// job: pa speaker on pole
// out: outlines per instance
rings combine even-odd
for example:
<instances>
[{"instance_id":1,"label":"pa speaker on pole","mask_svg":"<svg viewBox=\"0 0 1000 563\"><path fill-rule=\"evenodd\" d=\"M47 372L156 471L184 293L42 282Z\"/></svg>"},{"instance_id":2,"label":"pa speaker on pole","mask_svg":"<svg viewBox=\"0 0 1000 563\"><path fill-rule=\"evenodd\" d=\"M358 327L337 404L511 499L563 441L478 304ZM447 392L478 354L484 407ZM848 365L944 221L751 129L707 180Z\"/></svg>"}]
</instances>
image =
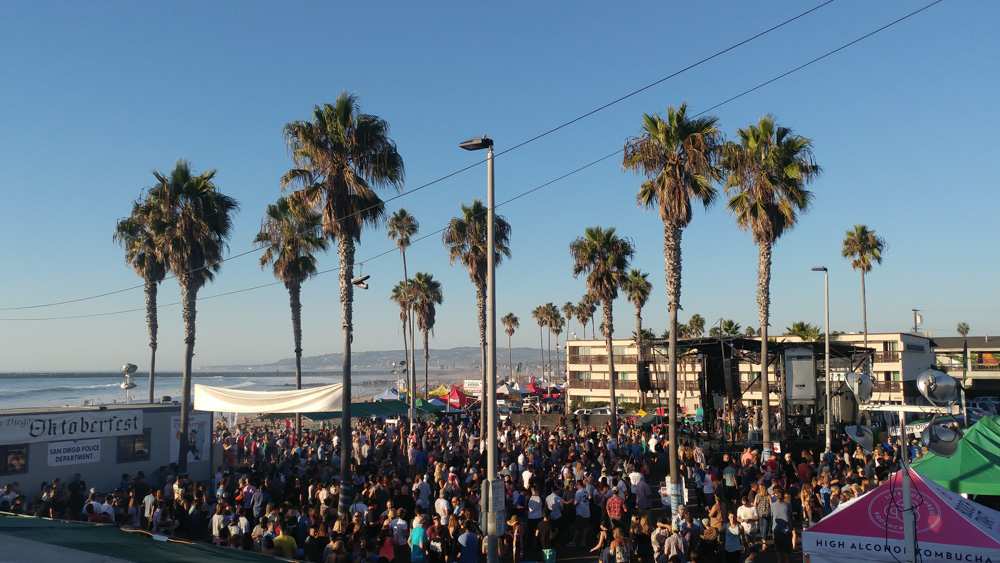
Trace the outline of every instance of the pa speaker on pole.
<instances>
[{"instance_id":1,"label":"pa speaker on pole","mask_svg":"<svg viewBox=\"0 0 1000 563\"><path fill-rule=\"evenodd\" d=\"M650 375L649 362L645 361L639 361L637 364L637 374L638 384L640 391L646 393L652 390Z\"/></svg>"}]
</instances>

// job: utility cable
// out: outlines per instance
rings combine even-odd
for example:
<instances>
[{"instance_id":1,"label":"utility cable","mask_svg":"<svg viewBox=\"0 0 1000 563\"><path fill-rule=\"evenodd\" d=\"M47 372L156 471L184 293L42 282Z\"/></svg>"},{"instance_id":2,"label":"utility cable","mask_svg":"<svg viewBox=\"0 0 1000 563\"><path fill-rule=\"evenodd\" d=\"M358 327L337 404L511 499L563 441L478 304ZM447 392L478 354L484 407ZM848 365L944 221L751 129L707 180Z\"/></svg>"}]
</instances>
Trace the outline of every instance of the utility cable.
<instances>
[{"instance_id":1,"label":"utility cable","mask_svg":"<svg viewBox=\"0 0 1000 563\"><path fill-rule=\"evenodd\" d=\"M778 23L654 81L649 83L520 142L495 154L495 158L514 151L650 89L779 29L827 6L836 0L827 0L807 10ZM0 311L24 310L50 307L97 299L138 289L144 287L144 283L134 285L88 296L32 305L0 307ZM418 186L385 199L380 205L400 199L449 179L484 164L487 160L481 159ZM237 258L260 251L263 247L257 247L241 253L233 255L188 271L192 273ZM370 210L377 206L370 206L347 215L339 220L344 220ZM164 279L174 279L177 275L171 274Z\"/></svg>"},{"instance_id":2,"label":"utility cable","mask_svg":"<svg viewBox=\"0 0 1000 563\"><path fill-rule=\"evenodd\" d=\"M911 18L944 1L945 0L935 0L873 30L790 69L740 92L693 115L693 117L700 116L732 102L825 59ZM556 178L527 190L500 204L497 207L514 201L593 166L623 152L622 148L579 167ZM112 312L54 317L0 318L0 321L42 321L76 319L121 314L143 310L143 307ZM253 290L280 284L280 280L269 283L206 297L198 299L209 299ZM357 263L362 264L394 252L396 248L392 248ZM417 242L443 232L446 226L438 230L413 240ZM336 271L339 266L321 271L317 275ZM10 308L0 308L0 310L13 310Z\"/></svg>"}]
</instances>

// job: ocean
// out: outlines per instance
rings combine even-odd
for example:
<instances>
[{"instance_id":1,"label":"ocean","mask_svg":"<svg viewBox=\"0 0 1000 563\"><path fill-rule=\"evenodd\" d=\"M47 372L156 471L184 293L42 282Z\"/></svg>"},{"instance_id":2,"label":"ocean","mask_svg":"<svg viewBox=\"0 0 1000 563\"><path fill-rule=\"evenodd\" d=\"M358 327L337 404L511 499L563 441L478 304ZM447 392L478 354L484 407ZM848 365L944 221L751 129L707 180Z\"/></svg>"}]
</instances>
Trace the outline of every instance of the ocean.
<instances>
[{"instance_id":1,"label":"ocean","mask_svg":"<svg viewBox=\"0 0 1000 563\"><path fill-rule=\"evenodd\" d=\"M32 407L77 406L88 404L122 403L126 398L120 386L122 374L109 373L0 373L0 409ZM194 373L192 383L223 387L265 391L294 389L295 373L237 372ZM396 386L397 376L388 371L369 371L352 372L353 398L358 400L378 394L388 387ZM181 379L179 372L164 372L156 375L155 391L157 402L165 395L180 401ZM303 372L303 387L310 387L342 382L339 372ZM130 390L131 402L145 402L148 397L148 379L146 374L138 374L131 379L137 386Z\"/></svg>"}]
</instances>

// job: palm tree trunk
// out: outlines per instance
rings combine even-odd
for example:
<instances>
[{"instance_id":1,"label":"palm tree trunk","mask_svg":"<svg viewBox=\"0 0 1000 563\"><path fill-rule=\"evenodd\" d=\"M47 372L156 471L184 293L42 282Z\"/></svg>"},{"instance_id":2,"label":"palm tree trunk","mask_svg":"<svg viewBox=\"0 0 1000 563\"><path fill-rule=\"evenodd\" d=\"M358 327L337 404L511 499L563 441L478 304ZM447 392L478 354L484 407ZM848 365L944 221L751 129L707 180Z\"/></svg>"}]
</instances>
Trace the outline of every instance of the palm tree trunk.
<instances>
[{"instance_id":1,"label":"palm tree trunk","mask_svg":"<svg viewBox=\"0 0 1000 563\"><path fill-rule=\"evenodd\" d=\"M181 473L186 472L188 455L191 402L191 388L192 366L195 342L197 289L191 287L191 281L187 279L180 280L183 309L183 318L185 333L185 355L182 376L182 393L179 434L178 439L179 444L177 466Z\"/></svg>"},{"instance_id":2,"label":"palm tree trunk","mask_svg":"<svg viewBox=\"0 0 1000 563\"><path fill-rule=\"evenodd\" d=\"M547 334L547 364L550 375L552 372L552 365L551 344L551 340L552 332L550 329Z\"/></svg>"},{"instance_id":3,"label":"palm tree trunk","mask_svg":"<svg viewBox=\"0 0 1000 563\"><path fill-rule=\"evenodd\" d=\"M488 382L486 376L486 314L485 291L485 285L476 283L476 290L478 323L480 339L481 357L481 378L480 407L480 428L481 435L484 435L487 420L486 403L485 401Z\"/></svg>"},{"instance_id":4,"label":"palm tree trunk","mask_svg":"<svg viewBox=\"0 0 1000 563\"><path fill-rule=\"evenodd\" d=\"M866 273L862 268L861 273L861 292L862 306L863 322L864 346L867 352L868 344L868 335L867 312L866 289Z\"/></svg>"},{"instance_id":5,"label":"palm tree trunk","mask_svg":"<svg viewBox=\"0 0 1000 563\"><path fill-rule=\"evenodd\" d=\"M416 383L415 352L415 344L413 324L413 313L412 308L408 303L405 308L406 310L405 316L404 339L409 338L409 344L406 361L408 395L408 413L410 420L410 426L412 429L415 419ZM404 279L404 283L408 283L409 281L405 248L400 248L402 258Z\"/></svg>"},{"instance_id":6,"label":"palm tree trunk","mask_svg":"<svg viewBox=\"0 0 1000 563\"><path fill-rule=\"evenodd\" d=\"M763 242L758 244L759 252L757 302L759 309L759 316L761 347L761 363L760 384L762 405L761 409L762 451L769 455L771 450L769 389L768 334L769 310L770 301L769 288L771 274L772 252L772 242Z\"/></svg>"},{"instance_id":7,"label":"palm tree trunk","mask_svg":"<svg viewBox=\"0 0 1000 563\"><path fill-rule=\"evenodd\" d=\"M596 319L597 318L593 317L591 319L592 337L595 341L596 339Z\"/></svg>"},{"instance_id":8,"label":"palm tree trunk","mask_svg":"<svg viewBox=\"0 0 1000 563\"><path fill-rule=\"evenodd\" d=\"M288 284L293 334L295 361L295 377L296 389L302 389L302 380L301 363L302 353L301 342L302 338L301 319L301 285L296 282ZM302 417L300 413L296 413L295 421L296 443L301 445L302 429Z\"/></svg>"},{"instance_id":9,"label":"palm tree trunk","mask_svg":"<svg viewBox=\"0 0 1000 563\"><path fill-rule=\"evenodd\" d=\"M424 400L426 401L428 396L429 382L429 330L425 329L423 332L424 369L425 381Z\"/></svg>"},{"instance_id":10,"label":"palm tree trunk","mask_svg":"<svg viewBox=\"0 0 1000 563\"><path fill-rule=\"evenodd\" d=\"M348 235L338 238L338 250L340 267L339 286L344 344L342 371L342 413L340 442L341 446L341 460L340 475L342 486L339 502L340 517L347 519L349 508L353 501L353 483L351 474L352 442L351 419L351 348L353 337L353 287L352 283L355 247L354 242Z\"/></svg>"},{"instance_id":11,"label":"palm tree trunk","mask_svg":"<svg viewBox=\"0 0 1000 563\"><path fill-rule=\"evenodd\" d=\"M637 351L636 358L637 366L637 376L640 369L640 365L643 361L642 334L642 326L641 309L636 306L636 328L635 339ZM645 398L646 394L640 389L638 389L639 395L640 409L644 409L645 405Z\"/></svg>"},{"instance_id":12,"label":"palm tree trunk","mask_svg":"<svg viewBox=\"0 0 1000 563\"><path fill-rule=\"evenodd\" d=\"M604 332L608 365L610 402L611 410L611 435L618 447L617 439L618 437L618 421L616 387L615 369L612 337L613 333L612 310L612 302L610 300L603 302L604 319L603 328Z\"/></svg>"},{"instance_id":13,"label":"palm tree trunk","mask_svg":"<svg viewBox=\"0 0 1000 563\"><path fill-rule=\"evenodd\" d=\"M509 358L510 378L511 381L514 381L514 373L512 361L512 347L511 343L512 335L508 332L508 354Z\"/></svg>"},{"instance_id":14,"label":"palm tree trunk","mask_svg":"<svg viewBox=\"0 0 1000 563\"><path fill-rule=\"evenodd\" d=\"M152 280L145 280L146 319L149 337L150 359L149 376L148 380L149 390L149 403L155 403L155 365L157 345L158 322L157 315L157 297L158 283Z\"/></svg>"},{"instance_id":15,"label":"palm tree trunk","mask_svg":"<svg viewBox=\"0 0 1000 563\"><path fill-rule=\"evenodd\" d=\"M680 490L681 482L677 454L678 450L677 429L678 418L677 405L677 340L678 324L677 320L681 290L682 268L681 248L682 230L673 224L664 224L664 253L669 322L668 349L668 433L669 447L668 458L670 482L669 489L672 510L676 511L680 501Z\"/></svg>"},{"instance_id":16,"label":"palm tree trunk","mask_svg":"<svg viewBox=\"0 0 1000 563\"><path fill-rule=\"evenodd\" d=\"M544 351L544 344L543 327L541 323L539 324L540 334L540 372L543 373L544 371L545 360Z\"/></svg>"}]
</instances>

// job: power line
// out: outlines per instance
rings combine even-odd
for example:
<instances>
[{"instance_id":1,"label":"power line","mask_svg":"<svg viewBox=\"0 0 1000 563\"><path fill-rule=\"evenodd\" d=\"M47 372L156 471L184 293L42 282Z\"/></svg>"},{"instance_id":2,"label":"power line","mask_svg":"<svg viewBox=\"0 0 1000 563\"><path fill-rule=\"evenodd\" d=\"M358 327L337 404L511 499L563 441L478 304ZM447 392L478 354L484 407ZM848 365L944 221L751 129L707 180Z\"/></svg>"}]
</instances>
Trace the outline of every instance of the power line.
<instances>
[{"instance_id":1,"label":"power line","mask_svg":"<svg viewBox=\"0 0 1000 563\"><path fill-rule=\"evenodd\" d=\"M495 158L514 151L650 89L779 29L827 6L836 0L827 0L807 10L778 23L654 81L649 83L520 142L495 154ZM57 306L97 299L143 288L145 284L141 283L130 286L83 297L30 305L0 307L0 311L27 310ZM416 187L387 198L380 205L386 204L430 187L484 164L486 160L482 159L431 180ZM223 263L227 261L260 251L263 247L257 247L241 253L224 258L189 271L191 273ZM377 206L371 206L346 215L341 221L366 212ZM176 274L170 274L164 279L176 279Z\"/></svg>"},{"instance_id":2,"label":"power line","mask_svg":"<svg viewBox=\"0 0 1000 563\"><path fill-rule=\"evenodd\" d=\"M915 16L940 3L945 0L935 0L890 22L790 69L740 92L693 115L700 116L741 98L792 74L808 67ZM612 152L537 186L520 193L496 206L499 207L510 203L587 169L597 164L622 153L624 149L618 149ZM144 307L102 313L53 317L17 318L0 318L0 321L42 321L76 319L115 315L144 310ZM280 284L280 280L260 285L198 298L199 301L255 290ZM389 254L396 252L397 248L391 248L356 263L361 265ZM414 239L414 244L444 231L447 227L442 228ZM332 268L318 272L317 276L339 270L339 265ZM175 302L163 306L171 306L179 304Z\"/></svg>"}]
</instances>

